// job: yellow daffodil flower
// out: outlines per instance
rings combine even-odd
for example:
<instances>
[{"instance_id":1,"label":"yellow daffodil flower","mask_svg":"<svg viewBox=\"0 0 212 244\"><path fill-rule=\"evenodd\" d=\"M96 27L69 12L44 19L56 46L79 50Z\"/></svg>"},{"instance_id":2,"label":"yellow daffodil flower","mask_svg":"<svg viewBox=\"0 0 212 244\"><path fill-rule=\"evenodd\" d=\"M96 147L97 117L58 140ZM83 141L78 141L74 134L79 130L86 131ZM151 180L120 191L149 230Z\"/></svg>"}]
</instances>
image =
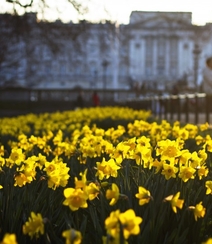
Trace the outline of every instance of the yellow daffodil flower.
<instances>
[{"instance_id":1,"label":"yellow daffodil flower","mask_svg":"<svg viewBox=\"0 0 212 244\"><path fill-rule=\"evenodd\" d=\"M139 226L142 222L142 218L135 215L135 214L134 210L130 209L123 213L120 213L120 210L118 210L111 212L109 217L105 220L105 227L107 231L107 233L113 237L114 238L118 238L116 237L120 236L120 224L122 225L123 235L125 239L128 239L130 235L136 235L140 233L140 228Z\"/></svg>"},{"instance_id":2,"label":"yellow daffodil flower","mask_svg":"<svg viewBox=\"0 0 212 244\"><path fill-rule=\"evenodd\" d=\"M85 191L87 192L88 196L88 198L90 201L96 198L98 195L100 191L100 186L97 184L92 182L90 183L89 184L89 185L85 187Z\"/></svg>"},{"instance_id":3,"label":"yellow daffodil flower","mask_svg":"<svg viewBox=\"0 0 212 244\"><path fill-rule=\"evenodd\" d=\"M194 215L195 221L197 221L197 219L202 217L202 218L204 217L206 212L206 208L203 207L202 202L199 203L195 205L197 206L189 206L188 209L193 211Z\"/></svg>"},{"instance_id":4,"label":"yellow daffodil flower","mask_svg":"<svg viewBox=\"0 0 212 244\"><path fill-rule=\"evenodd\" d=\"M120 228L119 224L119 220L120 210L116 210L111 212L109 217L105 219L105 227L107 231L107 233L113 237L113 238L117 238L115 237L119 236Z\"/></svg>"},{"instance_id":5,"label":"yellow daffodil flower","mask_svg":"<svg viewBox=\"0 0 212 244\"><path fill-rule=\"evenodd\" d=\"M3 238L3 239L0 243L1 244L18 244L18 242L16 240L16 235L14 234L10 234L6 233Z\"/></svg>"},{"instance_id":6,"label":"yellow daffodil flower","mask_svg":"<svg viewBox=\"0 0 212 244\"><path fill-rule=\"evenodd\" d=\"M141 205L141 206L148 203L152 197L151 196L150 192L143 187L141 186L140 185L138 189L139 193L135 194L136 198L140 199L139 200L139 205Z\"/></svg>"},{"instance_id":7,"label":"yellow daffodil flower","mask_svg":"<svg viewBox=\"0 0 212 244\"><path fill-rule=\"evenodd\" d=\"M201 135L197 135L195 138L196 144L199 145L203 143L204 143L204 139Z\"/></svg>"},{"instance_id":8,"label":"yellow daffodil flower","mask_svg":"<svg viewBox=\"0 0 212 244\"><path fill-rule=\"evenodd\" d=\"M208 238L210 239L207 239L207 241L202 243L203 244L212 244L212 238Z\"/></svg>"},{"instance_id":9,"label":"yellow daffodil flower","mask_svg":"<svg viewBox=\"0 0 212 244\"><path fill-rule=\"evenodd\" d=\"M201 165L202 159L197 155L199 154L195 151L191 154L191 158L189 160L189 166L195 169Z\"/></svg>"},{"instance_id":10,"label":"yellow daffodil flower","mask_svg":"<svg viewBox=\"0 0 212 244\"><path fill-rule=\"evenodd\" d=\"M66 199L63 201L63 205L68 206L72 211L76 211L77 210L80 208L87 208L88 204L87 203L88 196L87 193L80 189L70 188L66 188L64 191L64 195Z\"/></svg>"},{"instance_id":11,"label":"yellow daffodil flower","mask_svg":"<svg viewBox=\"0 0 212 244\"><path fill-rule=\"evenodd\" d=\"M204 150L206 149L200 149L198 152L199 159L200 157L202 159L201 163L204 163L206 160L208 156L206 151Z\"/></svg>"},{"instance_id":12,"label":"yellow daffodil flower","mask_svg":"<svg viewBox=\"0 0 212 244\"><path fill-rule=\"evenodd\" d=\"M181 192L177 192L176 195L171 195L165 198L164 201L167 201L171 203L172 209L176 214L177 212L177 208L182 209L184 202L184 200L183 199L179 199L180 193Z\"/></svg>"},{"instance_id":13,"label":"yellow daffodil flower","mask_svg":"<svg viewBox=\"0 0 212 244\"><path fill-rule=\"evenodd\" d=\"M15 164L19 165L23 162L25 158L25 154L23 153L21 148L13 148L10 155L8 159L6 160L7 164L11 165Z\"/></svg>"},{"instance_id":14,"label":"yellow daffodil flower","mask_svg":"<svg viewBox=\"0 0 212 244\"><path fill-rule=\"evenodd\" d=\"M111 200L109 204L109 205L113 206L111 205L115 205L115 204L118 200L119 199L119 195L120 195L118 186L114 183L112 183L112 189L108 189L106 192L106 197L107 199L111 199Z\"/></svg>"},{"instance_id":15,"label":"yellow daffodil flower","mask_svg":"<svg viewBox=\"0 0 212 244\"><path fill-rule=\"evenodd\" d=\"M106 162L104 157L101 163L99 162L95 163L97 164L97 171L96 175L100 180L107 179L111 176L113 177L117 177L118 173L117 170L121 169L119 168L121 167L117 165L114 159L112 159L112 158L107 161Z\"/></svg>"},{"instance_id":16,"label":"yellow daffodil flower","mask_svg":"<svg viewBox=\"0 0 212 244\"><path fill-rule=\"evenodd\" d=\"M207 151L212 152L212 139L208 140L206 140L206 142L204 146L205 147Z\"/></svg>"},{"instance_id":17,"label":"yellow daffodil flower","mask_svg":"<svg viewBox=\"0 0 212 244\"><path fill-rule=\"evenodd\" d=\"M1 145L0 148L0 156L4 156L5 151L4 146L5 145Z\"/></svg>"},{"instance_id":18,"label":"yellow daffodil flower","mask_svg":"<svg viewBox=\"0 0 212 244\"><path fill-rule=\"evenodd\" d=\"M199 125L200 129L200 131L204 131L208 129L209 127L209 125L207 121L206 123L202 124Z\"/></svg>"},{"instance_id":19,"label":"yellow daffodil flower","mask_svg":"<svg viewBox=\"0 0 212 244\"><path fill-rule=\"evenodd\" d=\"M194 174L196 171L194 168L185 166L181 166L180 169L180 173L179 171L178 177L180 178L185 182L186 182L190 179L194 179Z\"/></svg>"},{"instance_id":20,"label":"yellow daffodil flower","mask_svg":"<svg viewBox=\"0 0 212 244\"><path fill-rule=\"evenodd\" d=\"M0 170L5 164L5 159L4 158L0 156Z\"/></svg>"},{"instance_id":21,"label":"yellow daffodil flower","mask_svg":"<svg viewBox=\"0 0 212 244\"><path fill-rule=\"evenodd\" d=\"M197 174L199 178L199 180L202 180L202 178L207 176L209 172L209 169L205 167L207 166L203 165L197 168Z\"/></svg>"},{"instance_id":22,"label":"yellow daffodil flower","mask_svg":"<svg viewBox=\"0 0 212 244\"><path fill-rule=\"evenodd\" d=\"M62 232L62 236L66 239L65 244L80 244L82 240L82 237L81 232L74 229L68 229L70 230L66 230Z\"/></svg>"},{"instance_id":23,"label":"yellow daffodil flower","mask_svg":"<svg viewBox=\"0 0 212 244\"><path fill-rule=\"evenodd\" d=\"M189 138L195 138L196 134L197 136L198 130L198 126L190 123L187 123L184 127L189 133Z\"/></svg>"},{"instance_id":24,"label":"yellow daffodil flower","mask_svg":"<svg viewBox=\"0 0 212 244\"><path fill-rule=\"evenodd\" d=\"M61 142L63 137L63 133L62 130L59 130L53 139L54 146L55 145L56 145Z\"/></svg>"},{"instance_id":25,"label":"yellow daffodil flower","mask_svg":"<svg viewBox=\"0 0 212 244\"><path fill-rule=\"evenodd\" d=\"M179 166L187 166L189 161L191 157L191 154L188 149L183 149L185 150L181 150L181 154L179 158Z\"/></svg>"},{"instance_id":26,"label":"yellow daffodil flower","mask_svg":"<svg viewBox=\"0 0 212 244\"><path fill-rule=\"evenodd\" d=\"M175 163L175 158L179 157L181 154L180 146L178 142L179 141L172 141L168 139L164 140L162 140L157 143L156 154L156 155L161 156L161 160L169 160L171 164L172 163Z\"/></svg>"},{"instance_id":27,"label":"yellow daffodil flower","mask_svg":"<svg viewBox=\"0 0 212 244\"><path fill-rule=\"evenodd\" d=\"M207 187L206 194L207 195L212 194L212 181L206 181L205 184L206 189Z\"/></svg>"},{"instance_id":28,"label":"yellow daffodil flower","mask_svg":"<svg viewBox=\"0 0 212 244\"><path fill-rule=\"evenodd\" d=\"M156 159L152 162L152 166L156 168L155 174L159 173L162 169L163 167L163 163L164 165L165 161L161 161L157 159Z\"/></svg>"},{"instance_id":29,"label":"yellow daffodil flower","mask_svg":"<svg viewBox=\"0 0 212 244\"><path fill-rule=\"evenodd\" d=\"M135 145L135 142L131 142L133 141L130 142L132 143L128 142L130 143L124 142L123 141L119 143L118 144L114 150L111 156L111 158L115 159L116 162L119 166L122 163L123 159L124 159L129 157L129 153L131 146L132 145L130 144ZM133 140L135 141L135 139Z\"/></svg>"},{"instance_id":30,"label":"yellow daffodil flower","mask_svg":"<svg viewBox=\"0 0 212 244\"><path fill-rule=\"evenodd\" d=\"M138 144L135 149L134 151L134 155L133 159L134 157L136 161L137 166L138 165L142 164L144 168L149 168L149 164L152 160L152 149L148 147L140 146L140 144Z\"/></svg>"},{"instance_id":31,"label":"yellow daffodil flower","mask_svg":"<svg viewBox=\"0 0 212 244\"><path fill-rule=\"evenodd\" d=\"M87 181L87 169L82 173L83 172L80 173L81 179L81 181L80 179L79 181L77 177L73 178L75 179L75 188L79 188L84 189L86 187Z\"/></svg>"},{"instance_id":32,"label":"yellow daffodil flower","mask_svg":"<svg viewBox=\"0 0 212 244\"><path fill-rule=\"evenodd\" d=\"M178 172L178 168L173 165L175 164L169 164L165 163L164 162L163 167L161 174L165 176L166 180L169 180L171 178L176 178L176 173Z\"/></svg>"},{"instance_id":33,"label":"yellow daffodil flower","mask_svg":"<svg viewBox=\"0 0 212 244\"><path fill-rule=\"evenodd\" d=\"M23 232L26 236L28 234L32 239L35 236L37 239L39 236L44 234L44 222L41 214L38 213L37 215L33 212L31 212L31 218L30 216L28 220L23 226Z\"/></svg>"},{"instance_id":34,"label":"yellow daffodil flower","mask_svg":"<svg viewBox=\"0 0 212 244\"><path fill-rule=\"evenodd\" d=\"M27 177L24 173L20 172L17 172L14 177L15 182L14 185L15 186L24 187L22 186L27 185L25 184L29 182L28 181Z\"/></svg>"},{"instance_id":35,"label":"yellow daffodil flower","mask_svg":"<svg viewBox=\"0 0 212 244\"><path fill-rule=\"evenodd\" d=\"M65 163L63 163L61 159L58 159L57 157L53 159L52 162L46 162L45 165L44 171L46 171L48 179L48 187L53 189L54 190L58 187L60 186L65 187L67 184L70 177L70 176L68 173L70 169L71 168L67 167Z\"/></svg>"},{"instance_id":36,"label":"yellow daffodil flower","mask_svg":"<svg viewBox=\"0 0 212 244\"><path fill-rule=\"evenodd\" d=\"M188 130L187 130L184 128L180 128L178 134L179 134L178 137L184 140L187 140L189 138L189 134Z\"/></svg>"},{"instance_id":37,"label":"yellow daffodil flower","mask_svg":"<svg viewBox=\"0 0 212 244\"><path fill-rule=\"evenodd\" d=\"M141 217L136 216L134 210L132 209L130 209L123 213L120 213L119 218L121 224L123 229L123 234L125 239L128 239L130 235L138 235L140 232L140 228L139 226L142 222L143 221Z\"/></svg>"}]
</instances>

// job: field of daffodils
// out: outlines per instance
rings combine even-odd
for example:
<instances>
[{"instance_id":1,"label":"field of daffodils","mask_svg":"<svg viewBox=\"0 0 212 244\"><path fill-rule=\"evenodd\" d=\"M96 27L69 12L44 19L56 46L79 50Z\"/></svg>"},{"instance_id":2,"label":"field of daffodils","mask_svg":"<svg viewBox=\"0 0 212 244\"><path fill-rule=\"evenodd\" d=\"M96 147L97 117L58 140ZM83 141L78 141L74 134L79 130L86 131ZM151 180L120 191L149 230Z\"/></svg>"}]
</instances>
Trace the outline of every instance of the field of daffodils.
<instances>
[{"instance_id":1,"label":"field of daffodils","mask_svg":"<svg viewBox=\"0 0 212 244\"><path fill-rule=\"evenodd\" d=\"M155 120L150 111L136 110L125 107L98 107L61 112L38 114L30 114L14 117L0 119L0 244L27 244L32 243L53 244L139 244L143 243L160 244L212 244L212 131L207 122L201 125L183 124L178 121L171 123L165 120Z\"/></svg>"}]
</instances>

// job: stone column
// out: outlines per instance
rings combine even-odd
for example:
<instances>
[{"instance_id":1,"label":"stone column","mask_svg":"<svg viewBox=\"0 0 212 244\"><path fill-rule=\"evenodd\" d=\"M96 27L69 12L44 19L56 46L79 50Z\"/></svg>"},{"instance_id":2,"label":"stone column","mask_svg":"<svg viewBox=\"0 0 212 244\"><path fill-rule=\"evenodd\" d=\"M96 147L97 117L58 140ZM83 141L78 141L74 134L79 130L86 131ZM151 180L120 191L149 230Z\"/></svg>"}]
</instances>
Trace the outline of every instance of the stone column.
<instances>
[{"instance_id":1,"label":"stone column","mask_svg":"<svg viewBox=\"0 0 212 244\"><path fill-rule=\"evenodd\" d=\"M153 39L153 77L157 78L156 77L157 75L157 58L158 54L157 45L157 39L155 36Z\"/></svg>"},{"instance_id":2,"label":"stone column","mask_svg":"<svg viewBox=\"0 0 212 244\"><path fill-rule=\"evenodd\" d=\"M165 44L166 42L166 49L165 56L166 54L165 61L166 59L165 69L165 73L166 77L169 77L170 63L170 54L169 56L170 51L170 47L169 43L170 45L169 38L170 37L166 37Z\"/></svg>"}]
</instances>

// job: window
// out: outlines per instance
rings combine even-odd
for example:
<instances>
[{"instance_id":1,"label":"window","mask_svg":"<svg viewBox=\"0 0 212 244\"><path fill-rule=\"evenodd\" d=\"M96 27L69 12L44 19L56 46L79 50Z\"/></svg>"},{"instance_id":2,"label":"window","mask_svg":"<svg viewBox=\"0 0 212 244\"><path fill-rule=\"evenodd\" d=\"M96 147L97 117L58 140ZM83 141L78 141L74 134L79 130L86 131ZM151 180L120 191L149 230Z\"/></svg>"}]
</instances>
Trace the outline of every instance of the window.
<instances>
[{"instance_id":1,"label":"window","mask_svg":"<svg viewBox=\"0 0 212 244\"><path fill-rule=\"evenodd\" d=\"M52 57L50 49L46 46L44 46L43 49L43 59L45 60L49 59L48 60L52 58L51 55Z\"/></svg>"},{"instance_id":2,"label":"window","mask_svg":"<svg viewBox=\"0 0 212 244\"><path fill-rule=\"evenodd\" d=\"M165 37L162 36L158 38L157 49L158 50L157 55L157 71L158 75L164 75L165 73Z\"/></svg>"},{"instance_id":3,"label":"window","mask_svg":"<svg viewBox=\"0 0 212 244\"><path fill-rule=\"evenodd\" d=\"M52 64L52 70L54 73L58 73L58 62L56 61L55 60Z\"/></svg>"},{"instance_id":4,"label":"window","mask_svg":"<svg viewBox=\"0 0 212 244\"><path fill-rule=\"evenodd\" d=\"M60 73L62 74L66 74L67 72L67 65L65 61L61 61L60 64Z\"/></svg>"},{"instance_id":5,"label":"window","mask_svg":"<svg viewBox=\"0 0 212 244\"><path fill-rule=\"evenodd\" d=\"M178 63L178 41L177 37L172 37L170 40L170 74L171 76L175 76L177 75Z\"/></svg>"},{"instance_id":6,"label":"window","mask_svg":"<svg viewBox=\"0 0 212 244\"><path fill-rule=\"evenodd\" d=\"M185 42L183 48L186 49L188 49L188 44L186 43Z\"/></svg>"},{"instance_id":7,"label":"window","mask_svg":"<svg viewBox=\"0 0 212 244\"><path fill-rule=\"evenodd\" d=\"M153 66L153 38L151 37L147 37L145 40L145 46L146 44L145 51L145 72L147 76L151 75L152 74Z\"/></svg>"},{"instance_id":8,"label":"window","mask_svg":"<svg viewBox=\"0 0 212 244\"><path fill-rule=\"evenodd\" d=\"M49 74L51 71L52 66L51 68L51 62L50 61L46 61L45 64L45 72Z\"/></svg>"},{"instance_id":9,"label":"window","mask_svg":"<svg viewBox=\"0 0 212 244\"><path fill-rule=\"evenodd\" d=\"M77 61L74 66L75 75L79 76L80 75L82 74L82 63L79 61Z\"/></svg>"},{"instance_id":10,"label":"window","mask_svg":"<svg viewBox=\"0 0 212 244\"><path fill-rule=\"evenodd\" d=\"M141 43L136 43L135 46L136 49L139 49L141 45L139 44Z\"/></svg>"}]
</instances>

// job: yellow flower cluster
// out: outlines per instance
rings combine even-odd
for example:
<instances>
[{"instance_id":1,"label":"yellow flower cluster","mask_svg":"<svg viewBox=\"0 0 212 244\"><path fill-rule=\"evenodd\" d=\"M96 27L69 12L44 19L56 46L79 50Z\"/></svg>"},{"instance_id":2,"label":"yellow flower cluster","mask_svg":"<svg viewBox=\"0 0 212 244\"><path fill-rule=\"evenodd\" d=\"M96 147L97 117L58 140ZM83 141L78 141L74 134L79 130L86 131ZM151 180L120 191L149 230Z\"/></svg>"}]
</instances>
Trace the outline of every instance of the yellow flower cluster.
<instances>
[{"instance_id":1,"label":"yellow flower cluster","mask_svg":"<svg viewBox=\"0 0 212 244\"><path fill-rule=\"evenodd\" d=\"M127 120L147 120L151 115L151 111L139 110L135 110L125 107L99 107L97 108L88 108L80 110L74 111L70 111L50 113L39 114L39 115L34 114L30 114L22 116L11 118L0 118L0 125L1 123L0 132L1 135L8 135L17 136L17 134L30 134L37 135L43 132L65 130L68 132L72 132L74 130L81 129L83 125L89 125L93 121L100 121L109 118L113 120L118 120L122 119Z\"/></svg>"},{"instance_id":2,"label":"yellow flower cluster","mask_svg":"<svg viewBox=\"0 0 212 244\"><path fill-rule=\"evenodd\" d=\"M207 123L199 126L190 124L182 125L177 121L172 125L167 121L163 120L159 123L146 121L152 114L148 111L137 111L127 108L111 108L84 109L76 111L50 114L20 116L16 118L7 118L1 119L0 135L4 137L11 136L6 144L0 144L0 179L1 197L13 185L13 191L23 189L27 192L31 185L36 196L45 192L46 200L53 210L54 201L58 203L71 214L67 217L71 219L62 227L61 236L65 238L65 242L77 244L81 243L83 236L76 226L73 220L79 221L77 213L84 217L88 212L90 217L101 215L104 220L105 234L103 238L103 243L126 243L132 237L141 234L140 226L145 215L140 209L154 205L154 200L162 208L168 208L172 214L180 214L183 208L192 212L194 222L206 216L206 203L202 200L203 196L210 197L212 193L211 165L210 158L212 151L212 137L205 132L209 128ZM22 227L22 233L36 239L45 234L45 226L51 221L47 219L48 211L40 204L33 209L38 209L37 214L31 210L30 216ZM131 120L127 126L120 125L115 128L99 128L91 121L96 120L100 121L106 118ZM204 187L205 193L199 193L196 198L191 200L187 195L190 186L196 181L199 187ZM17 243L15 234L6 233L1 243ZM161 199L157 200L157 193L154 189L156 180L161 186ZM27 211L21 209L20 216L25 220L29 207ZM106 215L95 206L106 206ZM25 193L23 200L26 204L30 201L30 197ZM58 198L54 199L52 192L58 192ZM193 149L190 148L189 142L193 142ZM3 182L3 175L7 175L8 171L8 175ZM183 190L179 189L178 185L182 186ZM100 221L96 221L97 226Z\"/></svg>"},{"instance_id":3,"label":"yellow flower cluster","mask_svg":"<svg viewBox=\"0 0 212 244\"><path fill-rule=\"evenodd\" d=\"M142 222L142 218L135 215L135 213L133 209L129 209L123 213L120 213L120 210L118 210L111 212L109 217L105 220L105 227L107 231L108 238L111 238L116 240L118 239L119 240L121 234L124 238L124 239L128 239L130 236L131 235L135 235L139 234L140 230L140 228L139 226ZM119 243L121 242L116 242Z\"/></svg>"}]
</instances>

